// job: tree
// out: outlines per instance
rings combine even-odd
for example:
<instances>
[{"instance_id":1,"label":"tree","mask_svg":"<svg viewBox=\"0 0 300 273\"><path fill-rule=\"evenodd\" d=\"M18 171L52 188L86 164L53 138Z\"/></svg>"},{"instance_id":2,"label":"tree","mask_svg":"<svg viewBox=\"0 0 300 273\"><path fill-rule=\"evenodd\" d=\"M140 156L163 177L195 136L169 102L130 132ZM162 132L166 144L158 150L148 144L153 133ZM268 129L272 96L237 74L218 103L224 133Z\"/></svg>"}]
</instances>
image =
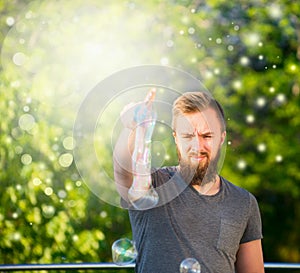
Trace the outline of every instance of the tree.
<instances>
[{"instance_id":1,"label":"tree","mask_svg":"<svg viewBox=\"0 0 300 273\"><path fill-rule=\"evenodd\" d=\"M266 261L279 261L294 262L299 261L299 199L300 189L298 149L299 143L299 98L300 88L299 69L300 9L298 4L283 0L275 3L251 1L211 1L207 3L199 1L112 1L106 4L95 0L83 1L0 1L0 42L2 46L0 78L0 110L2 114L0 122L0 182L3 189L0 194L0 263L99 261L111 261L110 247L113 241L121 237L131 237L127 211L107 203L94 193L91 183L92 177L96 177L100 167L112 181L112 143L117 132L118 114L126 100L131 100L128 90L107 100L104 109L88 109L92 111L99 111L99 121L91 137L95 137L95 152L99 161L91 162L88 154L77 163L73 153L81 143L76 143L73 134L73 127L80 105L95 85L116 70L149 63L174 66L199 77L206 87L224 106L227 117L228 137L225 163L221 173L234 183L251 190L258 199L262 214L264 234L264 249ZM158 125L154 136L161 145L154 147L154 159L163 164L176 164L175 155L170 130L162 131ZM159 95L161 100L169 102L169 90L161 89ZM78 167L82 162L88 175L82 175ZM163 159L159 156L163 151L163 147L171 152ZM110 97L107 92L103 91L103 101ZM143 98L141 90L137 89L137 93Z\"/></svg>"}]
</instances>

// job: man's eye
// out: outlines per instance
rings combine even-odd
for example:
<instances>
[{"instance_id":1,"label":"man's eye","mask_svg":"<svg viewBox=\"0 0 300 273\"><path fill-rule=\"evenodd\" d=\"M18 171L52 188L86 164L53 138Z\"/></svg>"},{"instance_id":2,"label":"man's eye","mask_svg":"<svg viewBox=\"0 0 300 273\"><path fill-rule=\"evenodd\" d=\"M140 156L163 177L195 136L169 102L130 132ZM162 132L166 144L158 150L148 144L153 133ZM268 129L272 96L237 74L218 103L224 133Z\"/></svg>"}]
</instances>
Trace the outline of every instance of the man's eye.
<instances>
[{"instance_id":1,"label":"man's eye","mask_svg":"<svg viewBox=\"0 0 300 273\"><path fill-rule=\"evenodd\" d=\"M192 134L187 134L182 136L184 137L182 138L189 139L190 139L194 137L194 135Z\"/></svg>"},{"instance_id":2,"label":"man's eye","mask_svg":"<svg viewBox=\"0 0 300 273\"><path fill-rule=\"evenodd\" d=\"M206 139L210 139L214 136L210 135L205 135L204 138Z\"/></svg>"}]
</instances>

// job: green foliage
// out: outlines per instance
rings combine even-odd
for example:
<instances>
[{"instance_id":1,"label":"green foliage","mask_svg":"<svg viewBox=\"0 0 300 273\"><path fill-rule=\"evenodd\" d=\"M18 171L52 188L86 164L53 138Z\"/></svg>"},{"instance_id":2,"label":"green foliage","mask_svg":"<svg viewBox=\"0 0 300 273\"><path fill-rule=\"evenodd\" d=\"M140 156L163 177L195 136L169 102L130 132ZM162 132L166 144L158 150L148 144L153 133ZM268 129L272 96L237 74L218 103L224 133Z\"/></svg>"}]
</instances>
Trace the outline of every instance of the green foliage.
<instances>
[{"instance_id":1,"label":"green foliage","mask_svg":"<svg viewBox=\"0 0 300 273\"><path fill-rule=\"evenodd\" d=\"M95 132L95 148L99 162L90 162L88 153L84 165L90 177L80 176L72 151L81 143L74 143L72 128L79 106L94 85L115 71L129 66L149 63L170 65L187 71L199 78L225 108L228 128L226 158L221 174L236 184L251 190L258 199L262 213L264 236L263 242L266 261L299 262L300 198L299 152L300 132L300 72L299 59L300 7L297 3L284 0L272 3L268 1L157 1L112 1L105 4L95 0L83 1L0 1L0 42L2 46L0 76L0 185L0 263L43 263L111 261L110 247L114 240L131 236L127 211L107 204L95 195L90 180L102 169L112 181L112 147L119 129L117 119L119 111L126 101L109 102L103 111ZM176 153L170 129L158 123L155 132L153 160L156 164L176 164ZM159 99L168 101L168 93L160 89ZM101 192L102 180L93 185ZM165 154L161 157L162 146Z\"/></svg>"}]
</instances>

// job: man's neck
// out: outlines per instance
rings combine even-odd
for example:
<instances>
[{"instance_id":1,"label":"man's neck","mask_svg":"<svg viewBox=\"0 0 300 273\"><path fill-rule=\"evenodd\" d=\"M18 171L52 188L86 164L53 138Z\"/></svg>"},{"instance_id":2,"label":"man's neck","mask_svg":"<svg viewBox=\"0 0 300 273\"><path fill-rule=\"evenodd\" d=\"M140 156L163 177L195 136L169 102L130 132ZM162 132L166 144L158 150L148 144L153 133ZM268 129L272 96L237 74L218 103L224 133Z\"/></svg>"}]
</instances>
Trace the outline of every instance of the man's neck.
<instances>
[{"instance_id":1,"label":"man's neck","mask_svg":"<svg viewBox=\"0 0 300 273\"><path fill-rule=\"evenodd\" d=\"M194 189L198 191L200 194L205 195L214 195L218 193L220 189L220 186L221 184L219 175L217 175L216 174L215 179L211 180L213 181L208 182L203 185L193 185Z\"/></svg>"}]
</instances>

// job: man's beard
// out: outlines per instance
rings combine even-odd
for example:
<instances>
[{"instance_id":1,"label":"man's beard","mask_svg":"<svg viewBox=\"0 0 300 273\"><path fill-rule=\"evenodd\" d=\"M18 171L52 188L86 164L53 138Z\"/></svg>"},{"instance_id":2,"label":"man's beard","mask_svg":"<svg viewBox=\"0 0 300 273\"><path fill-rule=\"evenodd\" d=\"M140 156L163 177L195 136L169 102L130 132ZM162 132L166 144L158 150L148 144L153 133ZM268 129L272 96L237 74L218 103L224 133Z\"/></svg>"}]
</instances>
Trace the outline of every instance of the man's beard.
<instances>
[{"instance_id":1,"label":"man's beard","mask_svg":"<svg viewBox=\"0 0 300 273\"><path fill-rule=\"evenodd\" d=\"M182 159L181 155L178 149L177 150L177 151L179 159L180 173L183 178L186 182L187 183L191 185L199 185L203 186L206 184L215 180L217 173L218 163L220 156L220 151L219 149L214 159L210 159L208 154L206 153L201 153L202 156L206 156L206 162L203 164L200 163L196 164L192 164L192 163Z\"/></svg>"}]
</instances>

